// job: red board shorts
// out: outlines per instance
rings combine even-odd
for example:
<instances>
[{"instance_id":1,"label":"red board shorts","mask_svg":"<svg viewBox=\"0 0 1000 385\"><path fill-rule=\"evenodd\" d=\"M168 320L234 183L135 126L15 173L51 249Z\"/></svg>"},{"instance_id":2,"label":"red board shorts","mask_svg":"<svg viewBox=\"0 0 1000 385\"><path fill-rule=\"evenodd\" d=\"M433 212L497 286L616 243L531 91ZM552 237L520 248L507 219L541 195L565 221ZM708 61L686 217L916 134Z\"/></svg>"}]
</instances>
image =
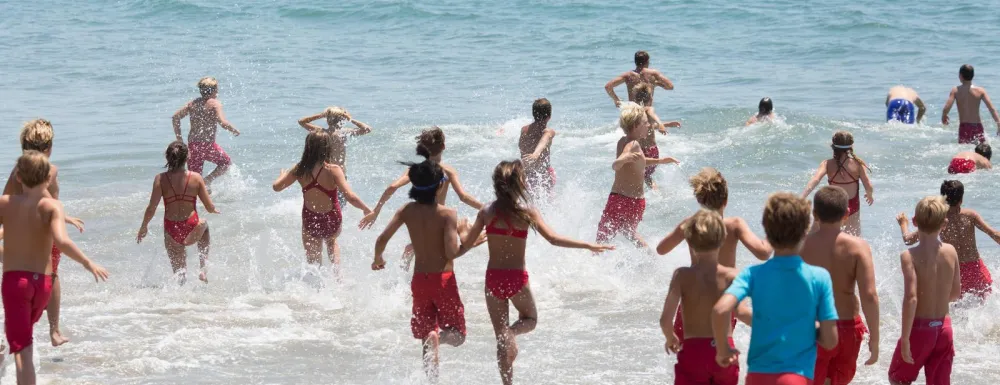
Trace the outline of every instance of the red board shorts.
<instances>
[{"instance_id":1,"label":"red board shorts","mask_svg":"<svg viewBox=\"0 0 1000 385\"><path fill-rule=\"evenodd\" d=\"M702 384L725 385L737 385L739 381L739 367L738 362L724 368L719 366L715 360L716 354L715 342L713 338L693 338L683 340L682 349L677 355L677 363L674 368L675 378L674 385L698 385ZM733 339L729 338L729 346L735 349Z\"/></svg>"},{"instance_id":2,"label":"red board shorts","mask_svg":"<svg viewBox=\"0 0 1000 385\"><path fill-rule=\"evenodd\" d=\"M961 123L959 127L959 144L977 144L985 141L984 126L980 123Z\"/></svg>"},{"instance_id":3,"label":"red board shorts","mask_svg":"<svg viewBox=\"0 0 1000 385\"><path fill-rule=\"evenodd\" d=\"M955 354L950 317L946 317L942 319L922 319L918 318L914 320L910 338L911 356L915 363L910 364L903 361L901 353L901 347L898 341L889 369L889 381L905 384L909 384L915 381L918 377L920 369L924 369L926 379L928 384L941 385L949 385L953 361Z\"/></svg>"},{"instance_id":4,"label":"red board shorts","mask_svg":"<svg viewBox=\"0 0 1000 385\"><path fill-rule=\"evenodd\" d=\"M645 209L645 198L634 198L615 193L611 193L609 197L598 226L597 243L605 243L618 234L625 234L634 240L639 222L642 220Z\"/></svg>"},{"instance_id":5,"label":"red board shorts","mask_svg":"<svg viewBox=\"0 0 1000 385\"><path fill-rule=\"evenodd\" d=\"M413 303L412 308L411 328L414 338L424 339L432 332L442 328L452 329L466 335L466 328L464 314L464 306L460 297L455 277L453 272L440 272L436 273L414 273L411 285Z\"/></svg>"},{"instance_id":6,"label":"red board shorts","mask_svg":"<svg viewBox=\"0 0 1000 385\"><path fill-rule=\"evenodd\" d=\"M963 295L967 293L975 294L981 297L984 297L991 292L992 278L988 269L981 258L976 261L966 262L960 263L960 275L962 291Z\"/></svg>"},{"instance_id":7,"label":"red board shorts","mask_svg":"<svg viewBox=\"0 0 1000 385\"><path fill-rule=\"evenodd\" d=\"M21 271L9 271L3 273L0 285L0 292L5 313L4 325L6 337L12 353L18 353L33 343L33 326L40 318L48 303L52 287L52 277L45 274Z\"/></svg>"},{"instance_id":8,"label":"red board shorts","mask_svg":"<svg viewBox=\"0 0 1000 385\"><path fill-rule=\"evenodd\" d=\"M202 175L204 162L210 162L216 164L217 167L227 166L231 164L231 159L217 143L213 142L191 142L188 144L189 150L189 157L187 163L187 168L191 171Z\"/></svg>"},{"instance_id":9,"label":"red board shorts","mask_svg":"<svg viewBox=\"0 0 1000 385\"><path fill-rule=\"evenodd\" d=\"M974 160L963 158L953 158L948 168L948 174L965 174L974 172L976 169L976 164Z\"/></svg>"},{"instance_id":10,"label":"red board shorts","mask_svg":"<svg viewBox=\"0 0 1000 385\"><path fill-rule=\"evenodd\" d=\"M853 320L838 320L836 324L838 332L838 344L834 349L830 350L817 346L817 358L814 379L817 383L823 383L828 377L833 385L845 385L850 383L855 375L857 367L857 361L864 338L868 331L860 316L856 316Z\"/></svg>"}]
</instances>

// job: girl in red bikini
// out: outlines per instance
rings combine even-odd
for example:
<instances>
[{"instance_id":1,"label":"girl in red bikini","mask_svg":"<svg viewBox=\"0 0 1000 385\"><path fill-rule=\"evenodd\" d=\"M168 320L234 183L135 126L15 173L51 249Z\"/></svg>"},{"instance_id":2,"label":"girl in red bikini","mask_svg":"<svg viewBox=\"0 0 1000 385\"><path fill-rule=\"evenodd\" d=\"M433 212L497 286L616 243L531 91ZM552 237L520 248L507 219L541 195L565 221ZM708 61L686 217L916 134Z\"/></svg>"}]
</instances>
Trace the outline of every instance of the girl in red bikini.
<instances>
[{"instance_id":1,"label":"girl in red bikini","mask_svg":"<svg viewBox=\"0 0 1000 385\"><path fill-rule=\"evenodd\" d=\"M273 185L274 191L279 192L287 188L297 181L302 187L304 202L302 212L302 238L308 264L321 264L324 245L336 271L339 271L340 255L337 239L342 229L342 212L337 196L339 190L350 204L363 211L366 216L371 212L368 206L352 191L341 167L328 162L332 139L331 135L322 131L313 131L307 136L301 161L289 170L282 170L280 175Z\"/></svg>"},{"instance_id":2,"label":"girl in red bikini","mask_svg":"<svg viewBox=\"0 0 1000 385\"><path fill-rule=\"evenodd\" d=\"M155 177L150 199L136 241L141 242L146 236L148 232L147 226L154 216L156 208L162 198L164 205L164 242L174 273L178 275L183 283L186 276L186 247L197 243L199 251L200 269L199 279L207 283L206 263L210 246L210 238L207 222L199 218L196 208L196 203L199 198L209 213L218 213L208 193L204 179L198 174L186 170L186 164L189 156L188 147L181 141L175 141L169 145L166 151L167 171Z\"/></svg>"},{"instance_id":3,"label":"girl in red bikini","mask_svg":"<svg viewBox=\"0 0 1000 385\"><path fill-rule=\"evenodd\" d=\"M502 381L505 385L513 383L513 363L518 351L515 336L532 331L536 327L537 312L528 282L528 274L525 268L526 240L529 227L533 227L551 244L559 247L587 249L596 252L614 250L613 246L593 244L560 236L548 227L537 210L524 207L523 203L527 200L524 170L521 161L503 161L494 169L493 178L496 201L491 205L481 210L472 226L466 234L462 244L474 244L475 239L485 228L490 256L486 273L486 302L497 340L497 358ZM509 324L509 306L511 302L519 314L517 322Z\"/></svg>"},{"instance_id":4,"label":"girl in red bikini","mask_svg":"<svg viewBox=\"0 0 1000 385\"><path fill-rule=\"evenodd\" d=\"M823 161L820 165L802 193L802 198L807 198L825 174L829 185L842 187L848 194L850 198L848 207L849 217L845 225L845 232L857 236L861 236L861 229L859 212L860 208L860 188L863 183L866 192L865 199L869 206L874 203L873 192L873 187L868 175L870 169L864 161L857 157L853 150L854 139L851 133L844 131L836 131L832 139L833 158Z\"/></svg>"}]
</instances>

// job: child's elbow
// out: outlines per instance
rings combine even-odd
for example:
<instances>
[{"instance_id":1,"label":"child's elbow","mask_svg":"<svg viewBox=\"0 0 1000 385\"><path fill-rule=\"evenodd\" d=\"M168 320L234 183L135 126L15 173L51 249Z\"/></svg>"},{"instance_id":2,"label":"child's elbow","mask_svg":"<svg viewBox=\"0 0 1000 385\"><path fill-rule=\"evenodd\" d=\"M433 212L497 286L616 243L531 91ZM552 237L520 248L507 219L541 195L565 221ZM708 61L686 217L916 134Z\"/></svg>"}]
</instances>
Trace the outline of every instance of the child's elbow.
<instances>
[{"instance_id":1,"label":"child's elbow","mask_svg":"<svg viewBox=\"0 0 1000 385\"><path fill-rule=\"evenodd\" d=\"M838 342L838 336L835 328L832 332L828 333L822 334L819 343L821 347L827 350L832 350L837 346Z\"/></svg>"}]
</instances>

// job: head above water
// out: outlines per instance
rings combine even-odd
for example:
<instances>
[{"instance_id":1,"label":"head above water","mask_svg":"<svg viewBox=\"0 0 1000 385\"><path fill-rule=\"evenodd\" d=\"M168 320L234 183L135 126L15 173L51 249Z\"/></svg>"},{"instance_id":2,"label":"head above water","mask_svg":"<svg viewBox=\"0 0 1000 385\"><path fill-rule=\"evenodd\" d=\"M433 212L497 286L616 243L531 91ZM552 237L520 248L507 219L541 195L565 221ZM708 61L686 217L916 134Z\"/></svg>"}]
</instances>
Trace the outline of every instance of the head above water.
<instances>
[{"instance_id":1,"label":"head above water","mask_svg":"<svg viewBox=\"0 0 1000 385\"><path fill-rule=\"evenodd\" d=\"M308 134L306 138L302 155L300 161L294 168L293 173L296 177L302 177L307 174L311 174L312 170L316 165L323 164L329 158L333 143L331 135L323 131L313 131Z\"/></svg>"},{"instance_id":2,"label":"head above water","mask_svg":"<svg viewBox=\"0 0 1000 385\"><path fill-rule=\"evenodd\" d=\"M636 52L634 56L634 60L636 67L641 69L649 67L649 62L650 58L648 52L640 50Z\"/></svg>"},{"instance_id":3,"label":"head above water","mask_svg":"<svg viewBox=\"0 0 1000 385\"><path fill-rule=\"evenodd\" d=\"M758 115L770 115L773 111L773 102L769 97L765 97L760 100L758 107Z\"/></svg>"},{"instance_id":4,"label":"head above water","mask_svg":"<svg viewBox=\"0 0 1000 385\"><path fill-rule=\"evenodd\" d=\"M530 224L532 223L531 217L528 212L524 207L523 203L529 200L525 181L523 164L518 160L511 161L502 161L495 167L492 178L493 182L496 201L494 205L495 214L513 217Z\"/></svg>"},{"instance_id":5,"label":"head above water","mask_svg":"<svg viewBox=\"0 0 1000 385\"><path fill-rule=\"evenodd\" d=\"M823 223L840 223L847 217L849 201L848 195L844 189L838 186L825 186L818 190L813 199L813 212L818 220Z\"/></svg>"},{"instance_id":6,"label":"head above water","mask_svg":"<svg viewBox=\"0 0 1000 385\"><path fill-rule=\"evenodd\" d=\"M987 142L982 142L975 146L974 152L982 156L988 160L991 160L992 152L991 146Z\"/></svg>"},{"instance_id":7,"label":"head above water","mask_svg":"<svg viewBox=\"0 0 1000 385\"><path fill-rule=\"evenodd\" d=\"M950 206L959 206L963 203L964 195L964 185L961 181L955 180L945 180L940 187L940 194L945 197L946 203Z\"/></svg>"},{"instance_id":8,"label":"head above water","mask_svg":"<svg viewBox=\"0 0 1000 385\"><path fill-rule=\"evenodd\" d=\"M49 154L52 147L52 143L54 138L54 132L51 123L45 119L40 118L29 121L24 124L20 133L20 142L22 151L32 150L44 153Z\"/></svg>"},{"instance_id":9,"label":"head above water","mask_svg":"<svg viewBox=\"0 0 1000 385\"><path fill-rule=\"evenodd\" d=\"M647 123L646 112L645 108L633 102L627 102L622 104L620 112L619 124L627 136L638 127Z\"/></svg>"},{"instance_id":10,"label":"head above water","mask_svg":"<svg viewBox=\"0 0 1000 385\"><path fill-rule=\"evenodd\" d=\"M443 170L438 163L432 160L424 160L423 162L417 163L402 163L409 166L408 174L411 184L411 188L408 195L412 199L419 204L435 205L437 202L436 198L440 189L447 187L445 175Z\"/></svg>"},{"instance_id":11,"label":"head above water","mask_svg":"<svg viewBox=\"0 0 1000 385\"><path fill-rule=\"evenodd\" d=\"M926 233L933 233L939 231L944 225L946 220L948 209L944 199L940 196L930 196L924 198L917 204L913 220L919 231Z\"/></svg>"},{"instance_id":12,"label":"head above water","mask_svg":"<svg viewBox=\"0 0 1000 385\"><path fill-rule=\"evenodd\" d=\"M328 125L332 127L339 127L344 120L346 120L348 115L346 110L344 108L337 106L330 106L325 109L323 113L326 117Z\"/></svg>"},{"instance_id":13,"label":"head above water","mask_svg":"<svg viewBox=\"0 0 1000 385\"><path fill-rule=\"evenodd\" d=\"M705 208L712 210L721 210L728 204L728 188L727 181L719 171L711 167L707 167L701 169L698 173L691 177L689 181L697 201L701 205Z\"/></svg>"},{"instance_id":14,"label":"head above water","mask_svg":"<svg viewBox=\"0 0 1000 385\"><path fill-rule=\"evenodd\" d=\"M541 98L534 101L532 107L532 114L534 121L539 122L547 121L551 118L552 112L552 106L550 102L545 98Z\"/></svg>"},{"instance_id":15,"label":"head above water","mask_svg":"<svg viewBox=\"0 0 1000 385\"><path fill-rule=\"evenodd\" d=\"M32 150L27 150L17 159L17 172L16 177L26 188L34 188L48 182L51 167L46 155L38 151Z\"/></svg>"},{"instance_id":16,"label":"head above water","mask_svg":"<svg viewBox=\"0 0 1000 385\"><path fill-rule=\"evenodd\" d=\"M721 247L726 236L726 231L722 216L717 211L705 209L701 209L690 218L686 222L683 229L684 233L684 237L689 246L696 252L704 252L717 250Z\"/></svg>"},{"instance_id":17,"label":"head above water","mask_svg":"<svg viewBox=\"0 0 1000 385\"><path fill-rule=\"evenodd\" d=\"M643 106L650 106L652 102L653 88L647 83L641 83L633 89L633 98L635 102Z\"/></svg>"},{"instance_id":18,"label":"head above water","mask_svg":"<svg viewBox=\"0 0 1000 385\"><path fill-rule=\"evenodd\" d=\"M960 67L959 74L960 80L965 81L972 81L974 77L975 73L973 66L969 64L965 64Z\"/></svg>"},{"instance_id":19,"label":"head above water","mask_svg":"<svg viewBox=\"0 0 1000 385\"><path fill-rule=\"evenodd\" d=\"M169 171L174 171L183 169L186 165L189 154L188 146L182 141L178 140L169 144L165 152L165 157L167 162L165 166Z\"/></svg>"},{"instance_id":20,"label":"head above water","mask_svg":"<svg viewBox=\"0 0 1000 385\"><path fill-rule=\"evenodd\" d=\"M800 247L810 226L811 219L809 201L792 193L782 192L773 194L769 198L764 209L762 221L768 242L776 249L795 249Z\"/></svg>"},{"instance_id":21,"label":"head above water","mask_svg":"<svg viewBox=\"0 0 1000 385\"><path fill-rule=\"evenodd\" d=\"M438 126L434 126L430 129L424 130L416 138L417 143L416 154L428 159L441 154L445 148L445 136L442 130Z\"/></svg>"},{"instance_id":22,"label":"head above water","mask_svg":"<svg viewBox=\"0 0 1000 385\"><path fill-rule=\"evenodd\" d=\"M845 161L843 157L849 157L855 159L863 168L869 168L865 162L856 155L853 148L854 140L853 136L850 132L841 130L835 132L832 138L832 142L831 147L833 151L833 158L842 163Z\"/></svg>"},{"instance_id":23,"label":"head above water","mask_svg":"<svg viewBox=\"0 0 1000 385\"><path fill-rule=\"evenodd\" d=\"M215 78L211 77L204 77L199 80L197 86L202 97L209 97L216 96L218 91L218 82Z\"/></svg>"}]
</instances>

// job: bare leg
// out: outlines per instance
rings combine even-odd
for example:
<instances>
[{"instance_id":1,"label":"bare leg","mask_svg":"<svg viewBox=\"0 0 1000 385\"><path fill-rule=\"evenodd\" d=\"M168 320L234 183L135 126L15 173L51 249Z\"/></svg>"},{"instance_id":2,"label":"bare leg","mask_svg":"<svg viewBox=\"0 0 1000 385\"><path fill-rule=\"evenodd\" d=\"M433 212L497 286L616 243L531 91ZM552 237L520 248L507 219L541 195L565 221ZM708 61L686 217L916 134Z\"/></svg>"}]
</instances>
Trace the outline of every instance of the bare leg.
<instances>
[{"instance_id":1,"label":"bare leg","mask_svg":"<svg viewBox=\"0 0 1000 385\"><path fill-rule=\"evenodd\" d=\"M637 232L632 232L630 233L626 233L624 234L629 240L635 244L636 248L645 249L649 248L648 244L645 242Z\"/></svg>"},{"instance_id":2,"label":"bare leg","mask_svg":"<svg viewBox=\"0 0 1000 385\"><path fill-rule=\"evenodd\" d=\"M200 266L199 279L207 284L208 281L206 264L209 257L210 247L210 234L206 224L206 227L202 235L197 242L199 253L199 260Z\"/></svg>"},{"instance_id":3,"label":"bare leg","mask_svg":"<svg viewBox=\"0 0 1000 385\"><path fill-rule=\"evenodd\" d=\"M199 222L184 240L184 246L190 246L195 244L199 242L199 241L208 229L208 225L206 220L202 218Z\"/></svg>"},{"instance_id":4,"label":"bare leg","mask_svg":"<svg viewBox=\"0 0 1000 385\"><path fill-rule=\"evenodd\" d=\"M52 346L56 347L70 341L61 335L59 324L61 293L61 284L58 275L53 275L52 280L52 288L49 302L46 309L48 320L50 324L50 338Z\"/></svg>"},{"instance_id":5,"label":"bare leg","mask_svg":"<svg viewBox=\"0 0 1000 385\"><path fill-rule=\"evenodd\" d=\"M337 240L338 234L331 237L325 241L327 250L334 272L335 276L338 281L342 279L341 268L340 248Z\"/></svg>"},{"instance_id":6,"label":"bare leg","mask_svg":"<svg viewBox=\"0 0 1000 385\"><path fill-rule=\"evenodd\" d=\"M439 372L439 339L438 332L432 331L423 341L422 353L424 370L430 382L435 384L438 382Z\"/></svg>"},{"instance_id":7,"label":"bare leg","mask_svg":"<svg viewBox=\"0 0 1000 385\"><path fill-rule=\"evenodd\" d=\"M164 240L165 246L171 265L174 274L179 276L180 282L183 285L186 281L186 250L184 246L174 241L170 235L165 232L164 235Z\"/></svg>"},{"instance_id":8,"label":"bare leg","mask_svg":"<svg viewBox=\"0 0 1000 385\"><path fill-rule=\"evenodd\" d=\"M510 329L515 336L529 333L535 329L537 322L537 310L529 284L527 285L517 294L511 298L511 303L518 312L518 320L511 325Z\"/></svg>"},{"instance_id":9,"label":"bare leg","mask_svg":"<svg viewBox=\"0 0 1000 385\"><path fill-rule=\"evenodd\" d=\"M486 303L497 342L496 346L497 364L503 385L509 385L513 383L513 362L518 352L515 335L510 331L509 324L509 306L508 301L499 299L493 296L489 293L489 289L486 289Z\"/></svg>"},{"instance_id":10,"label":"bare leg","mask_svg":"<svg viewBox=\"0 0 1000 385\"><path fill-rule=\"evenodd\" d=\"M851 235L861 237L861 226L860 211L849 217L845 224L845 232Z\"/></svg>"},{"instance_id":11,"label":"bare leg","mask_svg":"<svg viewBox=\"0 0 1000 385\"><path fill-rule=\"evenodd\" d=\"M314 238L308 234L303 229L302 238L303 244L306 254L307 263L312 264L321 265L322 261L322 249L323 245L321 239Z\"/></svg>"},{"instance_id":12,"label":"bare leg","mask_svg":"<svg viewBox=\"0 0 1000 385\"><path fill-rule=\"evenodd\" d=\"M33 345L28 345L21 351L14 354L16 369L17 385L23 385L27 384L34 385L36 382L36 378L35 369L33 361Z\"/></svg>"},{"instance_id":13,"label":"bare leg","mask_svg":"<svg viewBox=\"0 0 1000 385\"><path fill-rule=\"evenodd\" d=\"M223 165L218 165L209 175L204 178L206 185L210 185L214 180L223 175L227 172L230 166L228 163Z\"/></svg>"}]
</instances>

